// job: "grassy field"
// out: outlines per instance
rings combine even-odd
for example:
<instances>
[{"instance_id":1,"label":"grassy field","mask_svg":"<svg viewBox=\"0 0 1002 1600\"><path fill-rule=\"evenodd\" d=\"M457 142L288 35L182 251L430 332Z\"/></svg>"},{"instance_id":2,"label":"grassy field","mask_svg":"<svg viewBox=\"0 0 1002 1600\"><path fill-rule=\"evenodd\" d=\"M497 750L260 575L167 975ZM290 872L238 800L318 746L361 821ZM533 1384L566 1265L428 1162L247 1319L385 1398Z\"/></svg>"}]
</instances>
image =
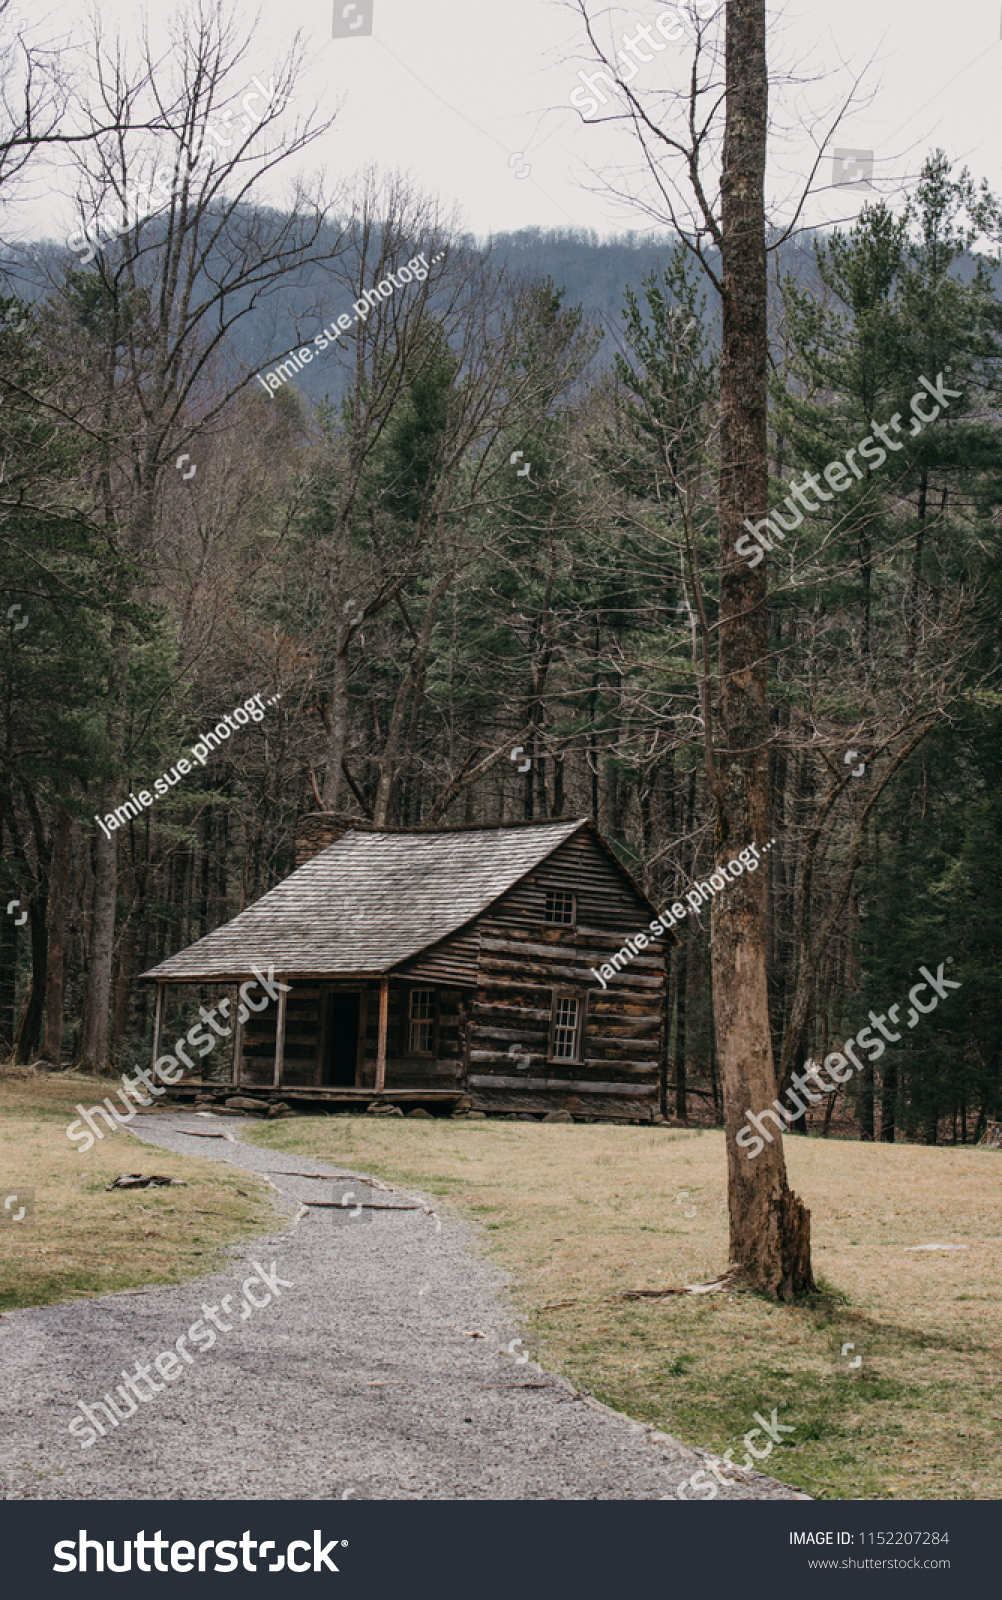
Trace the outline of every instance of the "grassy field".
<instances>
[{"instance_id":1,"label":"grassy field","mask_svg":"<svg viewBox=\"0 0 1002 1600\"><path fill-rule=\"evenodd\" d=\"M812 1210L814 1267L822 1292L792 1306L777 1306L744 1291L642 1302L618 1300L620 1291L706 1282L728 1262L723 1133L610 1126L376 1119L343 1115L258 1126L248 1137L277 1151L316 1156L417 1186L483 1228L484 1247L512 1272L516 1303L530 1316L525 1340L535 1357L605 1402L687 1440L744 1459L742 1440L756 1410L794 1428L762 1468L816 1497L839 1499L984 1499L1002 1496L999 1335L1002 1153L982 1149L871 1145L793 1137L785 1141L792 1184ZM949 1251L914 1251L930 1243L965 1246Z\"/></svg>"},{"instance_id":2,"label":"grassy field","mask_svg":"<svg viewBox=\"0 0 1002 1600\"><path fill-rule=\"evenodd\" d=\"M35 1221L12 1222L19 1205L4 1209L0 1223L0 1308L7 1309L58 1302L147 1284L183 1282L226 1266L227 1247L252 1234L274 1230L276 1219L267 1184L196 1157L181 1157L139 1145L125 1130L108 1134L85 1154L65 1137L77 1100L88 1108L115 1091L111 1080L42 1074L29 1078L14 1077L0 1067L0 1204L11 1193L30 1185L35 1193ZM138 1171L182 1178L188 1186L106 1192L105 1186L121 1173Z\"/></svg>"}]
</instances>

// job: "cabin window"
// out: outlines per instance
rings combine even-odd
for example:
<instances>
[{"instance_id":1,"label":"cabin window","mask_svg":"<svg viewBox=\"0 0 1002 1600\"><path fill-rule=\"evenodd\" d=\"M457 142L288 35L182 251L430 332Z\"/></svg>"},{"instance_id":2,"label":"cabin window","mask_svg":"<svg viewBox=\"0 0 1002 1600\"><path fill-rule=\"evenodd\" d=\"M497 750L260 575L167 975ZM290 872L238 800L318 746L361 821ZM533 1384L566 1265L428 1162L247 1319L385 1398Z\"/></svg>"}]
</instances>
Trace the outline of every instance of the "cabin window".
<instances>
[{"instance_id":1,"label":"cabin window","mask_svg":"<svg viewBox=\"0 0 1002 1600\"><path fill-rule=\"evenodd\" d=\"M575 924L576 914L575 896L571 891L555 890L546 890L545 895L545 923L569 926Z\"/></svg>"},{"instance_id":2,"label":"cabin window","mask_svg":"<svg viewBox=\"0 0 1002 1600\"><path fill-rule=\"evenodd\" d=\"M550 1059L556 1061L579 1061L585 1009L583 998L565 993L556 993L553 997L551 1013Z\"/></svg>"},{"instance_id":3,"label":"cabin window","mask_svg":"<svg viewBox=\"0 0 1002 1600\"><path fill-rule=\"evenodd\" d=\"M407 1053L411 1055L432 1055L434 1051L436 1022L436 992L432 989L411 989L409 993Z\"/></svg>"}]
</instances>

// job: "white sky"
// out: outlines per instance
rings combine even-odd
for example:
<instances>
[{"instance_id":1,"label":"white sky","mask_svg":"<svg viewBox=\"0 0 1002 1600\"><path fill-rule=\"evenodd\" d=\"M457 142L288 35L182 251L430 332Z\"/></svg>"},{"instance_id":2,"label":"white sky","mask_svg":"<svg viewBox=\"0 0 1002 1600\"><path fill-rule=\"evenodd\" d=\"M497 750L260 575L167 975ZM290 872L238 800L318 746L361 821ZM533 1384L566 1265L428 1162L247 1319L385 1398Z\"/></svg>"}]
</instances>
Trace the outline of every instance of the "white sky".
<instances>
[{"instance_id":1,"label":"white sky","mask_svg":"<svg viewBox=\"0 0 1002 1600\"><path fill-rule=\"evenodd\" d=\"M266 81L299 27L312 40L309 64L296 90L297 102L342 109L327 138L313 147L311 159L334 175L369 165L410 172L421 187L458 206L465 226L479 234L528 226L590 228L602 233L655 226L640 208L617 204L601 191L600 174L632 154L628 133L582 122L567 102L579 66L588 66L587 45L573 0L358 0L374 21L372 37L332 38L332 19L343 0L265 0L248 61ZM780 221L806 177L815 153L804 112L825 121L862 73L859 101L828 148L873 150L876 191L897 202L930 148L942 144L950 157L1002 191L1002 149L995 137L1002 72L1002 3L998 0L957 0L953 7L927 0L838 0L838 4L787 0L770 7L769 65L798 73L800 88L776 86L772 101L779 125L770 149L770 194ZM6 237L65 236L72 226L72 174L50 171L5 221ZM813 225L855 215L872 191L831 187L830 154L803 219ZM84 37L86 6L23 0L31 37L40 40L69 32ZM663 3L587 1L591 16L615 20L618 34L663 12ZM131 0L96 0L105 29L135 41L140 13ZM681 43L669 45L644 72L646 82L679 81L692 55ZM165 8L156 7L151 25L154 38L166 45ZM253 12L240 6L238 26L247 27Z\"/></svg>"}]
</instances>

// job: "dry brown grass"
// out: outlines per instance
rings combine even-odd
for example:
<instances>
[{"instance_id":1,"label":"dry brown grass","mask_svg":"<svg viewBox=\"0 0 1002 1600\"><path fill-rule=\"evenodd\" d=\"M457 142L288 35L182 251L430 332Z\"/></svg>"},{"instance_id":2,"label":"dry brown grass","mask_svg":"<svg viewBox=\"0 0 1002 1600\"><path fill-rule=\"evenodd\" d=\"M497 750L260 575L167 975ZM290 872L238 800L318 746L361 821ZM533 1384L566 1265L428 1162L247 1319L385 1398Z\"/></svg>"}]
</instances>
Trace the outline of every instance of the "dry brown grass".
<instances>
[{"instance_id":1,"label":"dry brown grass","mask_svg":"<svg viewBox=\"0 0 1002 1600\"><path fill-rule=\"evenodd\" d=\"M342 1162L424 1188L485 1228L485 1243L513 1273L517 1299L529 1315L536 1355L611 1405L668 1429L689 1442L744 1454L740 1436L753 1425L752 1412L780 1408L795 1430L766 1469L813 1494L834 1498L994 1498L1002 1494L1002 1453L998 1395L1002 1155L990 1150L859 1144L789 1136L785 1142L792 1184L812 1209L814 1261L822 1292L791 1306L777 1306L745 1292L629 1303L615 1298L623 1288L677 1287L713 1278L728 1261L723 1134L608 1126L420 1121L340 1116L260 1126L250 1137L273 1148ZM906 1247L930 1243L965 1245L965 1250L919 1254Z\"/></svg>"},{"instance_id":2,"label":"dry brown grass","mask_svg":"<svg viewBox=\"0 0 1002 1600\"><path fill-rule=\"evenodd\" d=\"M65 1129L76 1117L76 1101L89 1107L115 1091L112 1080L0 1071L0 1209L6 1196L25 1184L35 1189L35 1223L6 1221L19 1208L11 1206L0 1223L0 1306L6 1309L58 1302L146 1284L181 1282L218 1269L226 1261L226 1247L251 1233L274 1227L275 1217L266 1184L197 1158L181 1157L140 1145L124 1131L108 1135L84 1155L66 1137ZM128 1170L186 1179L187 1187L105 1192L105 1185Z\"/></svg>"}]
</instances>

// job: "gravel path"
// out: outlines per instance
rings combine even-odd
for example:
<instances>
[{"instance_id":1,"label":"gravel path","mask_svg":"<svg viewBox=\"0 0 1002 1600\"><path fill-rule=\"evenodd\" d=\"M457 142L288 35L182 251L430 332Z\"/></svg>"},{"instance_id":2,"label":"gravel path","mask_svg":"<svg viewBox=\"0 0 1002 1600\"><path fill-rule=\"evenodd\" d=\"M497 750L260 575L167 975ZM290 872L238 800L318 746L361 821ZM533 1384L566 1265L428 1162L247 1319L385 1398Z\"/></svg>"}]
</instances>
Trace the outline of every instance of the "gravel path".
<instances>
[{"instance_id":1,"label":"gravel path","mask_svg":"<svg viewBox=\"0 0 1002 1600\"><path fill-rule=\"evenodd\" d=\"M675 1487L706 1462L706 1455L581 1396L563 1379L522 1360L518 1324L505 1298L503 1274L469 1250L473 1229L438 1217L411 1193L352 1182L333 1185L290 1173L334 1177L339 1168L242 1144L243 1120L181 1113L144 1118L134 1136L154 1146L221 1160L267 1176L277 1188L275 1234L234 1251L231 1271L184 1284L5 1314L0 1322L3 1386L0 1458L7 1498L62 1499L641 1499L675 1498ZM143 1403L115 1428L97 1411L106 1434L87 1446L67 1431L79 1398L91 1406L139 1363L150 1364L201 1318L204 1302L226 1326L203 1354L190 1340L175 1363L153 1377L173 1377ZM770 1478L735 1470L720 1499L808 1499ZM304 1199L339 1199L349 1189L366 1207L354 1219L343 1210L302 1209ZM255 1261L279 1295L251 1312L242 1292L261 1303L269 1294ZM232 1138L191 1137L194 1129L229 1134ZM372 1206L411 1207L374 1212Z\"/></svg>"}]
</instances>

